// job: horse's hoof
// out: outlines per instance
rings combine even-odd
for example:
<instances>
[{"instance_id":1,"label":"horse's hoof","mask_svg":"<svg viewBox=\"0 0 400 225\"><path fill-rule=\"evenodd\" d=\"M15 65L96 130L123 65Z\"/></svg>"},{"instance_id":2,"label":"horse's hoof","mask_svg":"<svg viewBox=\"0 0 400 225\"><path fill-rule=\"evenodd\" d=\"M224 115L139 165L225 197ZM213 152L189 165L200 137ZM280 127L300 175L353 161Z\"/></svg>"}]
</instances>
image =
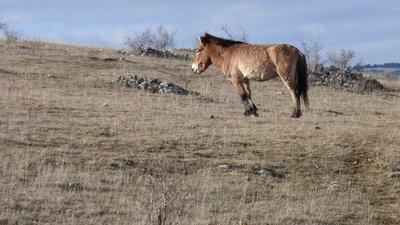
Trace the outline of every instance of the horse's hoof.
<instances>
[{"instance_id":1,"label":"horse's hoof","mask_svg":"<svg viewBox=\"0 0 400 225\"><path fill-rule=\"evenodd\" d=\"M243 114L247 117L252 116L252 115L256 117L258 117L258 113L256 112L246 112Z\"/></svg>"},{"instance_id":2,"label":"horse's hoof","mask_svg":"<svg viewBox=\"0 0 400 225\"><path fill-rule=\"evenodd\" d=\"M292 116L290 117L295 118L299 118L301 116L301 112L299 111L297 112L293 112Z\"/></svg>"},{"instance_id":3,"label":"horse's hoof","mask_svg":"<svg viewBox=\"0 0 400 225\"><path fill-rule=\"evenodd\" d=\"M245 116L249 116L254 115L256 117L258 117L257 109L255 108L250 108L252 109L245 110L244 114Z\"/></svg>"}]
</instances>

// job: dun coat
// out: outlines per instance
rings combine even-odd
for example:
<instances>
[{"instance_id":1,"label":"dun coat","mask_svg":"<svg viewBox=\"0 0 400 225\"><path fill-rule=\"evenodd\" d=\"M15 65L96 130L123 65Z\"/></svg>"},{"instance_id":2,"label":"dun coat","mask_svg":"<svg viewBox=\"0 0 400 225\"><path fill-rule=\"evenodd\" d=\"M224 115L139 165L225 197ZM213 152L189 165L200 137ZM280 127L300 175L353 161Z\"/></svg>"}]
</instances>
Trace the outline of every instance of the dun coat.
<instances>
[{"instance_id":1,"label":"dun coat","mask_svg":"<svg viewBox=\"0 0 400 225\"><path fill-rule=\"evenodd\" d=\"M245 116L253 115L258 117L257 108L251 99L250 80L261 81L266 81L278 76L280 77L290 91L294 104L293 117L297 118L301 116L301 112L300 99L302 98L306 107L308 108L308 97L307 92L308 88L307 79L307 65L305 57L297 48L287 44L253 45L247 43L219 38L207 33L203 36L199 36L199 43L193 61L192 68L194 72L199 74L203 72L212 64L221 70L232 83L238 92L245 107Z\"/></svg>"}]
</instances>

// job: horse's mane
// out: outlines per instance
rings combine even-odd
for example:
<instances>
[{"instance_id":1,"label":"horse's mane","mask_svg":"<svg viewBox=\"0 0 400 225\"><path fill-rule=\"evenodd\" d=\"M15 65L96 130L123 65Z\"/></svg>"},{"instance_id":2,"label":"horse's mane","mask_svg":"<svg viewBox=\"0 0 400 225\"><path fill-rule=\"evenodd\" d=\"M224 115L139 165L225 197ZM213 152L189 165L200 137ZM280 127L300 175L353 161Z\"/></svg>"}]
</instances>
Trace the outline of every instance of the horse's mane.
<instances>
[{"instance_id":1,"label":"horse's mane","mask_svg":"<svg viewBox=\"0 0 400 225\"><path fill-rule=\"evenodd\" d=\"M214 44L219 45L223 47L228 47L237 44L244 44L245 42L233 40L226 39L214 36L206 32L204 38L209 42Z\"/></svg>"}]
</instances>

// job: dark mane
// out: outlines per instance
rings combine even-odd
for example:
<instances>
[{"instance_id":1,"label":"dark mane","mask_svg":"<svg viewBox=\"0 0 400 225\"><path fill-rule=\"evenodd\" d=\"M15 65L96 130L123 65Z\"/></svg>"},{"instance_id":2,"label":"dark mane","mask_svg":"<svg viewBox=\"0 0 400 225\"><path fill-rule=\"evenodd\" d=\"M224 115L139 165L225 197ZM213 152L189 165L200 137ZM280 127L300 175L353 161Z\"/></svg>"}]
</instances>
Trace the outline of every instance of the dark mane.
<instances>
[{"instance_id":1,"label":"dark mane","mask_svg":"<svg viewBox=\"0 0 400 225\"><path fill-rule=\"evenodd\" d=\"M245 44L245 42L233 40L226 39L214 36L207 33L206 32L204 38L210 43L216 44L224 47L228 47L237 44Z\"/></svg>"}]
</instances>

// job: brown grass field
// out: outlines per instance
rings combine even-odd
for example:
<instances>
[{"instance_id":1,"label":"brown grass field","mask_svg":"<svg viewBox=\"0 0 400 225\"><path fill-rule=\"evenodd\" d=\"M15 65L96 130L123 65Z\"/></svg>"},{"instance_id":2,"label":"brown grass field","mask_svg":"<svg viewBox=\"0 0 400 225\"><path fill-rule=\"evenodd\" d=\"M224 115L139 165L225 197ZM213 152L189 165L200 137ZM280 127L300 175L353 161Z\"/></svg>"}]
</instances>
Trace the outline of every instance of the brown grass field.
<instances>
[{"instance_id":1,"label":"brown grass field","mask_svg":"<svg viewBox=\"0 0 400 225\"><path fill-rule=\"evenodd\" d=\"M190 62L149 57L123 56L114 49L74 46L35 41L20 41L13 43L0 42L0 225L45 224L200 224L210 225L223 224L400 224L400 83L399 79L381 79L382 84L394 90L388 93L358 94L326 87L312 86L309 91L311 110L305 111L300 119L290 119L292 101L283 83L278 79L262 83L252 83L253 99L259 110L260 117L245 117L240 99L233 87L215 67L200 75L191 75ZM180 96L151 93L119 86L112 82L119 75L127 76L133 74L175 83L214 99L212 103L206 102L197 96ZM110 57L124 57L130 61L106 61Z\"/></svg>"}]
</instances>

